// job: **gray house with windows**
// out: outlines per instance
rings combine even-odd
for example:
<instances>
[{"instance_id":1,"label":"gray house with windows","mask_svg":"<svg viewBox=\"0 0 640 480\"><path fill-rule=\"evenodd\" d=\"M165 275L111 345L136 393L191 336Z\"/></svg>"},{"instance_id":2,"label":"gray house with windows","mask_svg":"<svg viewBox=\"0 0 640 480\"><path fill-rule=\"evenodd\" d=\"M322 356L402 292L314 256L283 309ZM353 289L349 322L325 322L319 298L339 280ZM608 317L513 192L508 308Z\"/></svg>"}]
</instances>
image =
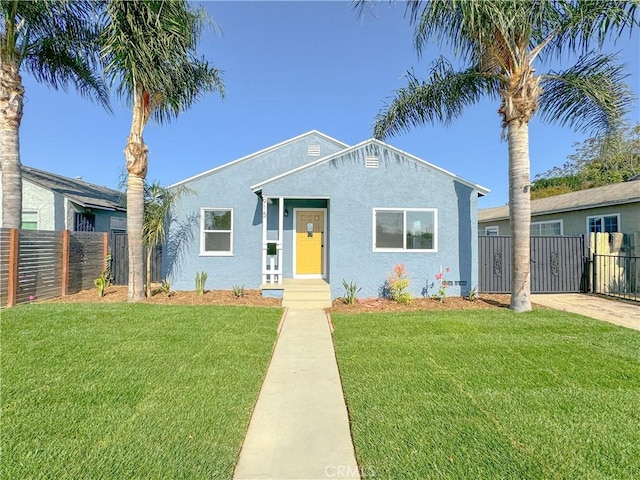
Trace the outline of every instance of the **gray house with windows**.
<instances>
[{"instance_id":1,"label":"gray house with windows","mask_svg":"<svg viewBox=\"0 0 640 480\"><path fill-rule=\"evenodd\" d=\"M74 179L26 166L22 166L23 196L22 228L36 230L60 230L106 232L126 232L126 208L122 200L122 192L87 182L80 179ZM0 220L2 213L0 208Z\"/></svg>"},{"instance_id":2,"label":"gray house with windows","mask_svg":"<svg viewBox=\"0 0 640 480\"><path fill-rule=\"evenodd\" d=\"M182 181L172 186L184 185L193 193L182 196L172 212L163 262L166 275L175 289L193 290L195 273L203 271L208 273L207 289L230 289L235 285L262 290L264 294L277 292L288 279L316 279L329 283L333 298L343 294L342 281L355 282L361 289L360 296L378 296L384 293L386 280L397 264L403 264L411 281L410 291L416 296L433 294L439 287L434 275L447 269L448 295L465 294L477 285L477 198L487 193L487 189L385 143L372 139L350 146L317 131L312 131Z\"/></svg>"},{"instance_id":3,"label":"gray house with windows","mask_svg":"<svg viewBox=\"0 0 640 480\"><path fill-rule=\"evenodd\" d=\"M629 181L535 200L531 201L531 235L536 236L567 235L584 235L588 242L590 232L629 233L640 232L640 179ZM509 206L504 206L479 210L479 235L511 235L509 219Z\"/></svg>"}]
</instances>

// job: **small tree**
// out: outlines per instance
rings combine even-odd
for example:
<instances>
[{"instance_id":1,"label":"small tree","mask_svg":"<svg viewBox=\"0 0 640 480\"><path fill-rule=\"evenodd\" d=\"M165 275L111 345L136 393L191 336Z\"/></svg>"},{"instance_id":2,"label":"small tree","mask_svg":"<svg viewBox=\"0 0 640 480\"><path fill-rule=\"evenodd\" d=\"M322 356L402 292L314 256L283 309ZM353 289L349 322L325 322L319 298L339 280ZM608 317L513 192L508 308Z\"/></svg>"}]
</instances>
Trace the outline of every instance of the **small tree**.
<instances>
[{"instance_id":1,"label":"small tree","mask_svg":"<svg viewBox=\"0 0 640 480\"><path fill-rule=\"evenodd\" d=\"M183 185L173 189L162 187L157 181L152 184L145 184L145 200L143 230L143 243L146 248L146 296L151 297L151 258L154 248L165 243L166 235L169 226L170 212L178 199L184 195L193 192Z\"/></svg>"}]
</instances>

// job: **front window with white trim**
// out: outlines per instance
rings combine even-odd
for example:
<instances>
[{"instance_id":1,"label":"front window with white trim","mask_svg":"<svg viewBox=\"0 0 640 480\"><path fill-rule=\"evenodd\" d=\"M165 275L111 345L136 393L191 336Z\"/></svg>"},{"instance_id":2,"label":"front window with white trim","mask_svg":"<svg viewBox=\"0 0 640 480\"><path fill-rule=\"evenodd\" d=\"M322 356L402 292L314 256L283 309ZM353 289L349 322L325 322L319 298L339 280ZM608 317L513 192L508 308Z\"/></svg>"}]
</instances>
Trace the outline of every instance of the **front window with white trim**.
<instances>
[{"instance_id":1,"label":"front window with white trim","mask_svg":"<svg viewBox=\"0 0 640 480\"><path fill-rule=\"evenodd\" d=\"M607 214L609 215L589 216L587 218L587 234L593 232L598 233L602 232L613 233L619 232L620 216L619 214Z\"/></svg>"},{"instance_id":2,"label":"front window with white trim","mask_svg":"<svg viewBox=\"0 0 640 480\"><path fill-rule=\"evenodd\" d=\"M489 226L485 227L485 236L498 236L499 234L499 226Z\"/></svg>"},{"instance_id":3,"label":"front window with white trim","mask_svg":"<svg viewBox=\"0 0 640 480\"><path fill-rule=\"evenodd\" d=\"M200 253L203 255L216 255L220 256L225 255L232 255L233 235L232 224L233 226L233 213L232 209L225 209L203 208L201 211L201 243Z\"/></svg>"},{"instance_id":4,"label":"front window with white trim","mask_svg":"<svg viewBox=\"0 0 640 480\"><path fill-rule=\"evenodd\" d=\"M530 236L554 236L563 234L563 224L562 220L554 220L552 221L532 222L530 226Z\"/></svg>"},{"instance_id":5,"label":"front window with white trim","mask_svg":"<svg viewBox=\"0 0 640 480\"><path fill-rule=\"evenodd\" d=\"M416 209L412 208L402 209L373 209L373 250L379 252L397 251L418 252L437 252L437 209Z\"/></svg>"}]
</instances>

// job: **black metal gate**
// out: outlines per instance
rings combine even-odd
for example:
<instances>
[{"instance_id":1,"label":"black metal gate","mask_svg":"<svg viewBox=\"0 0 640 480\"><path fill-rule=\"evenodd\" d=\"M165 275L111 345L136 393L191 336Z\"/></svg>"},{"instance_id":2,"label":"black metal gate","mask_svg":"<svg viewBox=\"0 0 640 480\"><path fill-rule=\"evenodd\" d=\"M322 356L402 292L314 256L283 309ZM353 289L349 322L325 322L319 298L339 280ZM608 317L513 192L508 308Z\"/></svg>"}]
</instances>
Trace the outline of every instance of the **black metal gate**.
<instances>
[{"instance_id":1,"label":"black metal gate","mask_svg":"<svg viewBox=\"0 0 640 480\"><path fill-rule=\"evenodd\" d=\"M575 293L584 291L584 238L580 236L541 236L531 238L531 293ZM511 236L479 236L479 291L487 293L509 293L511 289L510 264L511 260Z\"/></svg>"},{"instance_id":2,"label":"black metal gate","mask_svg":"<svg viewBox=\"0 0 640 480\"><path fill-rule=\"evenodd\" d=\"M113 283L116 285L128 285L128 271L129 267L128 250L128 237L126 233L112 233L111 238L112 270ZM162 279L162 246L154 247L151 257L151 282L160 282ZM144 267L146 272L146 252L145 250Z\"/></svg>"}]
</instances>

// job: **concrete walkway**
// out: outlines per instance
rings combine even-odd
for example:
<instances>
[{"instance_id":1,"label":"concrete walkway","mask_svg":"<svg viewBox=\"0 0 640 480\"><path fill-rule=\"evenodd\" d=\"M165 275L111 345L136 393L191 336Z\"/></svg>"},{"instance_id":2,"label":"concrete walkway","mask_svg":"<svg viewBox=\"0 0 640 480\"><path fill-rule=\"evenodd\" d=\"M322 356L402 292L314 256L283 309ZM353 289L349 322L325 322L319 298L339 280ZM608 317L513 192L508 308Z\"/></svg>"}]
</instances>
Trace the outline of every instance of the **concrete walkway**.
<instances>
[{"instance_id":1,"label":"concrete walkway","mask_svg":"<svg viewBox=\"0 0 640 480\"><path fill-rule=\"evenodd\" d=\"M539 305L579 314L636 330L640 330L640 306L615 300L592 295L580 294L536 294L531 297L532 302Z\"/></svg>"},{"instance_id":2,"label":"concrete walkway","mask_svg":"<svg viewBox=\"0 0 640 480\"><path fill-rule=\"evenodd\" d=\"M268 371L256 405L234 474L234 479L301 479L308 480L332 478L359 478L350 432L347 412L344 400L327 317L322 310L289 310L286 314Z\"/></svg>"}]
</instances>

